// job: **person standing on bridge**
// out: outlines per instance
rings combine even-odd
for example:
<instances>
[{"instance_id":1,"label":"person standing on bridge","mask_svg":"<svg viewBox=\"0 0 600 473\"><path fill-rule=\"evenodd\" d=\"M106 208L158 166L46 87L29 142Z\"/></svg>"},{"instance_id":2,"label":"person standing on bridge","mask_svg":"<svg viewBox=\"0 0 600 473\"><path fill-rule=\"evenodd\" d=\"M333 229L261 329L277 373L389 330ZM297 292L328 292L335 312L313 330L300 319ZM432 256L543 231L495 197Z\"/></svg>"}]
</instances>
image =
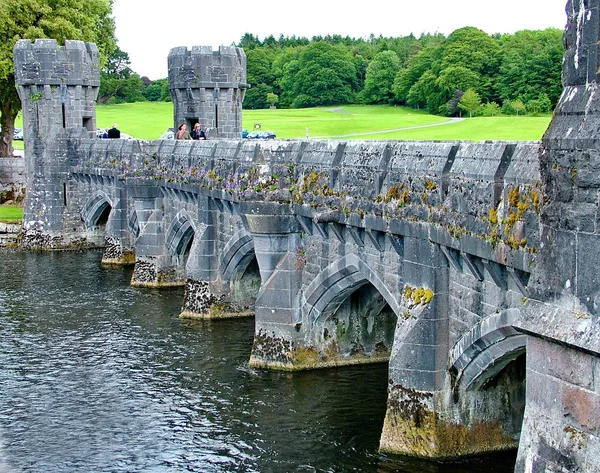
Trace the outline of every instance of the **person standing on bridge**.
<instances>
[{"instance_id":1,"label":"person standing on bridge","mask_svg":"<svg viewBox=\"0 0 600 473\"><path fill-rule=\"evenodd\" d=\"M190 140L192 139L189 132L187 130L187 126L184 122L178 127L178 131L176 135L176 139L181 140Z\"/></svg>"},{"instance_id":2,"label":"person standing on bridge","mask_svg":"<svg viewBox=\"0 0 600 473\"><path fill-rule=\"evenodd\" d=\"M191 133L191 136L193 140L206 140L206 136L204 131L201 127L200 123L196 123Z\"/></svg>"},{"instance_id":3,"label":"person standing on bridge","mask_svg":"<svg viewBox=\"0 0 600 473\"><path fill-rule=\"evenodd\" d=\"M120 130L116 127L119 126L115 123L112 128L108 130L107 134L109 139L119 139L120 137Z\"/></svg>"}]
</instances>

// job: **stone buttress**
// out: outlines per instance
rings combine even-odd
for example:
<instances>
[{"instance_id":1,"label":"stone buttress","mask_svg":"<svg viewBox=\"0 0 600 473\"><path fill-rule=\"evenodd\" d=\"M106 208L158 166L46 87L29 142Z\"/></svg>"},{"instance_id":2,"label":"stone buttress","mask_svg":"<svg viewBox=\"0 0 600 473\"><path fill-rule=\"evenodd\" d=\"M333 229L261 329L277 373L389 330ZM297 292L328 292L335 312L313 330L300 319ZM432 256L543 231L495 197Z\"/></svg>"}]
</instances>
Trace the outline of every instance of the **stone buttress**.
<instances>
[{"instance_id":1,"label":"stone buttress","mask_svg":"<svg viewBox=\"0 0 600 473\"><path fill-rule=\"evenodd\" d=\"M538 473L551 471L590 472L600 470L600 252L600 137L599 133L600 113L600 0L580 1L569 0L567 4L568 20L564 36L565 52L562 73L564 89L550 125L543 138L540 165L544 204L541 215L542 244L538 255L536 276L530 285L535 298L547 304L532 304L522 321L525 328L536 327L527 347L527 400L516 471Z\"/></svg>"}]
</instances>

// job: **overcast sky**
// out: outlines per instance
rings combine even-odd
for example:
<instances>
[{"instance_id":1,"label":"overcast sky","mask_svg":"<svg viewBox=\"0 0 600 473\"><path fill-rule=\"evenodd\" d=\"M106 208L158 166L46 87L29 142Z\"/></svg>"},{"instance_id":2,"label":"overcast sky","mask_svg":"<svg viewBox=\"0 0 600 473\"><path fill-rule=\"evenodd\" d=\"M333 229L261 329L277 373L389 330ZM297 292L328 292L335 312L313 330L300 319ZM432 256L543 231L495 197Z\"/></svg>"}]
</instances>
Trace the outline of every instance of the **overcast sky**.
<instances>
[{"instance_id":1,"label":"overcast sky","mask_svg":"<svg viewBox=\"0 0 600 473\"><path fill-rule=\"evenodd\" d=\"M446 35L463 26L477 27L488 33L510 33L525 29L536 30L551 27L563 29L566 23L565 0L369 0L365 1L331 0L297 0L292 2L269 0L252 1L246 0L159 2L155 0L114 0L113 11L119 48L129 54L132 70L153 80L167 77L167 58L171 47L209 45L216 49L221 45L230 45L238 42L245 33L250 33L262 40L272 34L277 39L280 35L312 38L316 35L338 34L355 38L367 38L371 35L389 37L397 37L439 32Z\"/></svg>"}]
</instances>

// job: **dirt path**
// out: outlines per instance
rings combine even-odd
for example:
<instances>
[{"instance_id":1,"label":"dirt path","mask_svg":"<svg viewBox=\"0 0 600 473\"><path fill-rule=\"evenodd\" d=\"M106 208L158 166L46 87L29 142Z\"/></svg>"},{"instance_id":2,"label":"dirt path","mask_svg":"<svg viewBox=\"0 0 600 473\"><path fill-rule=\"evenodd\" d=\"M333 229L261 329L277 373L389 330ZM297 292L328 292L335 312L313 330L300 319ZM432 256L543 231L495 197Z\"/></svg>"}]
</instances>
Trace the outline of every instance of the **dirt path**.
<instances>
[{"instance_id":1,"label":"dirt path","mask_svg":"<svg viewBox=\"0 0 600 473\"><path fill-rule=\"evenodd\" d=\"M415 129L425 128L439 126L454 124L465 120L465 118L449 118L449 120L445 122L423 125L400 128L385 130L370 132L356 133L341 135L330 137L319 136L309 137L315 139L333 139L350 137L371 135L382 134L393 132Z\"/></svg>"}]
</instances>

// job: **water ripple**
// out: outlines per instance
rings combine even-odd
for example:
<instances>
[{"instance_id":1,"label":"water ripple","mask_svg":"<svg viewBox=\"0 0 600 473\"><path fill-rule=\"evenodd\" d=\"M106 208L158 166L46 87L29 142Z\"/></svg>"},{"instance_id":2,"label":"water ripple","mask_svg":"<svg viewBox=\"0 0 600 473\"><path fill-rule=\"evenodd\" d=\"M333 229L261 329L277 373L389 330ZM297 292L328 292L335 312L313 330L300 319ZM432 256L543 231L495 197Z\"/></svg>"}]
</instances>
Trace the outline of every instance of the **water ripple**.
<instances>
[{"instance_id":1,"label":"water ripple","mask_svg":"<svg viewBox=\"0 0 600 473\"><path fill-rule=\"evenodd\" d=\"M390 459L376 452L385 410L387 378L386 365L290 374L248 368L254 328L252 319L210 322L179 320L183 292L179 290L159 291L130 288L131 269L102 267L99 253L3 253L0 273L0 473L123 473L206 472L279 473L300 472L433 473L453 471L434 464L406 459ZM503 470L501 459L486 463L486 470L509 473L515 460L509 458ZM480 463L471 468L462 463L460 473L480 471Z\"/></svg>"}]
</instances>

